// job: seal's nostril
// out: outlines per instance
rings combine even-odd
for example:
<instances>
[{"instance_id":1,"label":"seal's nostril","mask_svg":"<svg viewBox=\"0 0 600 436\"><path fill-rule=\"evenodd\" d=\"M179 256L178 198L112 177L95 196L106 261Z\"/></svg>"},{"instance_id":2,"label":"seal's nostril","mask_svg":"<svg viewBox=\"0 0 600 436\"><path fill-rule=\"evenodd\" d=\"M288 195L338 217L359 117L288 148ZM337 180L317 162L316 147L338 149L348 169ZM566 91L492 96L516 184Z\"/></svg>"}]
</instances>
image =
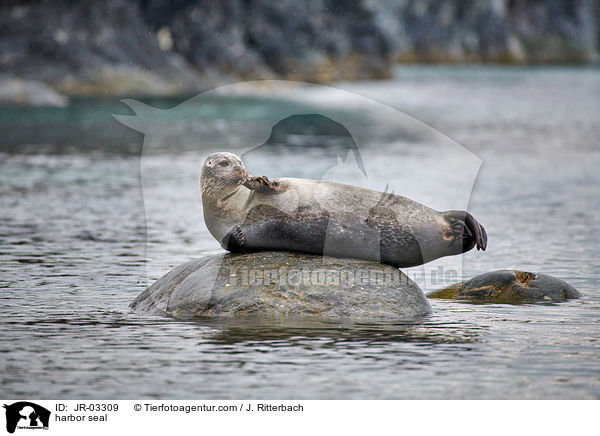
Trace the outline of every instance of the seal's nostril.
<instances>
[{"instance_id":1,"label":"seal's nostril","mask_svg":"<svg viewBox=\"0 0 600 436\"><path fill-rule=\"evenodd\" d=\"M242 175L246 175L248 174L246 170L243 166L235 165L234 167L233 165L233 170L238 173Z\"/></svg>"}]
</instances>

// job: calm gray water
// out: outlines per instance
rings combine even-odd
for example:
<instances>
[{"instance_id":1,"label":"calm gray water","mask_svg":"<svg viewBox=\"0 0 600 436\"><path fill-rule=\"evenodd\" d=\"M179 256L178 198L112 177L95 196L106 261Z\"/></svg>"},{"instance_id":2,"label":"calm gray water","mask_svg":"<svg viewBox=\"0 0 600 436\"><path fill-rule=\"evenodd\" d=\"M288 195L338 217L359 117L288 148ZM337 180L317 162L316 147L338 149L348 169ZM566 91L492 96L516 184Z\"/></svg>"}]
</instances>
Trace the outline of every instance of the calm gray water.
<instances>
[{"instance_id":1,"label":"calm gray water","mask_svg":"<svg viewBox=\"0 0 600 436\"><path fill-rule=\"evenodd\" d=\"M600 75L598 70L562 68L508 69L496 68L404 67L393 81L336 85L344 89L382 101L434 127L469 149L483 160L468 208L485 226L489 236L489 251L464 254L460 275L466 277L506 267L548 273L566 280L584 293L583 299L560 303L509 305L432 301L435 313L419 322L388 324L286 320L254 320L182 322L130 312L128 304L153 280L184 260L221 251L203 226L195 182L203 157L217 145L200 139L197 151L172 151L166 143L139 161L143 138L112 120L110 113L131 114L120 102L100 100L77 100L71 109L0 109L3 152L0 165L0 289L2 330L0 337L2 396L8 398L78 398L300 399L600 398ZM361 152L385 174L370 173L370 181L383 188L390 178L395 191L435 206L453 202L455 197L446 194L447 185L423 168L439 165L460 168L461 158L445 155L418 134L368 127L375 120L364 116L365 132ZM354 109L318 90L293 103L245 96L216 98L190 108L191 114L226 128L244 116L251 120L271 119L286 108L301 111L321 98L352 116ZM320 149L307 151L304 162L284 154L262 156L262 164L277 163L277 171L294 173L319 158ZM427 292L444 284L430 280L432 271L450 266L453 259L444 259L408 271ZM165 109L181 101L154 101ZM351 183L357 180L342 171L341 180ZM150 175L142 188L140 171ZM455 169L457 181L466 176Z\"/></svg>"}]
</instances>

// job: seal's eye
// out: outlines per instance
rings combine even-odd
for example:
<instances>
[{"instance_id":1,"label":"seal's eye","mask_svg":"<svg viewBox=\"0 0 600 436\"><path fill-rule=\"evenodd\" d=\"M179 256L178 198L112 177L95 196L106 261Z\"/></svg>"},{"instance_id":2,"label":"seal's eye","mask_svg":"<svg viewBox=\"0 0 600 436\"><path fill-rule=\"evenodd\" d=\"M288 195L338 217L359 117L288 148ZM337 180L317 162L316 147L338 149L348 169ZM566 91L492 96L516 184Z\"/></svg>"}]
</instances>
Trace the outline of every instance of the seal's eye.
<instances>
[{"instance_id":1,"label":"seal's eye","mask_svg":"<svg viewBox=\"0 0 600 436\"><path fill-rule=\"evenodd\" d=\"M230 165L231 164L227 161L223 161L219 162L219 165L222 167L226 167Z\"/></svg>"}]
</instances>

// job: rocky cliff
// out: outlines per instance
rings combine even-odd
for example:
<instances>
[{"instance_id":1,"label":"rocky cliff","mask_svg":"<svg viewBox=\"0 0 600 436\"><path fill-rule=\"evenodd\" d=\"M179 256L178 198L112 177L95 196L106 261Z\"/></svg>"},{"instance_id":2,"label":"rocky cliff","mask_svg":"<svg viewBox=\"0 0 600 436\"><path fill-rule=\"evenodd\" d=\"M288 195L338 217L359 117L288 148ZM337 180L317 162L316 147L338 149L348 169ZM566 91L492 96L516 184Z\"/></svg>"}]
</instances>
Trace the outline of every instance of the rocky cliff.
<instances>
[{"instance_id":1,"label":"rocky cliff","mask_svg":"<svg viewBox=\"0 0 600 436\"><path fill-rule=\"evenodd\" d=\"M36 82L70 95L173 94L192 91L238 79L285 78L318 82L388 77L394 62L468 62L555 63L596 61L598 55L600 0L365 0L350 2L339 0L233 0L218 2L207 0L121 0L87 1L60 0L42 1L6 1L0 8L0 77L3 84Z\"/></svg>"}]
</instances>

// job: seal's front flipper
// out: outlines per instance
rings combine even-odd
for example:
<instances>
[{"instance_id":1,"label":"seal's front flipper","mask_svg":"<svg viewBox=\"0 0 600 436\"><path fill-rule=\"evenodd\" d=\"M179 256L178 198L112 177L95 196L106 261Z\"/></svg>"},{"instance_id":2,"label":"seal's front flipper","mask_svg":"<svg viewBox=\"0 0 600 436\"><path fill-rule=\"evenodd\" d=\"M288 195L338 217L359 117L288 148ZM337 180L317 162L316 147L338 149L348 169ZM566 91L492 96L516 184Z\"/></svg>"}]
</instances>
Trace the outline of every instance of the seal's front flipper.
<instances>
[{"instance_id":1,"label":"seal's front flipper","mask_svg":"<svg viewBox=\"0 0 600 436\"><path fill-rule=\"evenodd\" d=\"M455 211L457 210L444 212L443 216L450 225L454 237L463 239L463 252L465 252L476 246L478 250L486 251L487 243L487 234L485 230L472 215L464 211Z\"/></svg>"},{"instance_id":2,"label":"seal's front flipper","mask_svg":"<svg viewBox=\"0 0 600 436\"><path fill-rule=\"evenodd\" d=\"M262 176L258 177L250 177L245 181L244 186L249 189L261 193L275 193L282 192L282 188L278 182L269 180L266 176Z\"/></svg>"}]
</instances>

